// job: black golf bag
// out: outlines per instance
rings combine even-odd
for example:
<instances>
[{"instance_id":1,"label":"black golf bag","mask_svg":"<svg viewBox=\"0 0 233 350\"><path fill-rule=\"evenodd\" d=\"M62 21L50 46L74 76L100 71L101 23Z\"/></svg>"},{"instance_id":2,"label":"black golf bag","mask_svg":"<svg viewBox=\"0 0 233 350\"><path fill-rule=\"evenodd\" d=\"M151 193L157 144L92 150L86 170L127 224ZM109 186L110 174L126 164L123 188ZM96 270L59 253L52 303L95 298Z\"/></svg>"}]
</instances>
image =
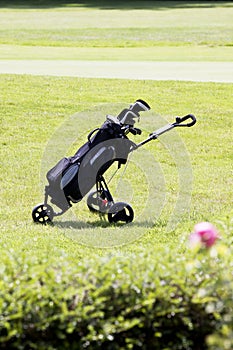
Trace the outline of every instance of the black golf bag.
<instances>
[{"instance_id":1,"label":"black golf bag","mask_svg":"<svg viewBox=\"0 0 233 350\"><path fill-rule=\"evenodd\" d=\"M34 208L32 214L34 221L44 223L51 221L54 217L62 214L71 207L72 203L78 203L96 184L96 191L89 194L87 200L87 204L90 210L102 213L108 213L108 218L110 222L115 221L131 222L133 218L133 211L129 204L120 202L116 206L103 176L106 171L114 162L118 162L118 167L126 163L129 154L137 145L127 138L127 133L140 134L140 129L134 127L135 119L139 118L139 112L149 110L149 106L144 100L137 100L129 109L125 109L116 117L107 115L106 120L101 127L93 130L88 136L87 141L73 156L62 158L47 174L47 178L49 185L45 187L45 201ZM48 203L49 196L52 204L54 204L62 211L56 213ZM116 216L116 210L119 215Z\"/></svg>"},{"instance_id":2,"label":"black golf bag","mask_svg":"<svg viewBox=\"0 0 233 350\"><path fill-rule=\"evenodd\" d=\"M135 144L129 140L122 130L121 125L113 122L112 120L107 120L101 127L92 131L88 136L88 141L71 157L61 159L47 174L47 179L49 183L49 187L47 188L48 194L51 198L51 202L64 211L69 208L71 203L80 201L91 189L113 163L113 162L117 161L119 167L126 163L128 155Z\"/></svg>"},{"instance_id":3,"label":"black golf bag","mask_svg":"<svg viewBox=\"0 0 233 350\"><path fill-rule=\"evenodd\" d=\"M71 207L73 203L79 202L84 196L88 194L87 201L87 205L90 211L102 214L107 214L110 223L122 222L127 223L133 221L134 213L132 208L128 203L120 202L115 203L103 175L114 162L118 162L118 167L126 163L129 153L135 150L150 141L158 138L158 136L178 126L191 126L195 124L196 120L192 114L187 115L183 118L177 117L176 122L163 127L149 135L147 139L137 144L128 139L128 134L131 133L135 135L141 134L141 130L135 127L135 119L139 118L140 111L148 111L151 107L144 101L139 99L128 108L123 110L117 117L107 115L106 120L101 127L93 130L88 136L87 141L73 156L62 158L47 174L48 186L45 186L45 196L44 203L40 204L33 208L32 215L34 222L38 222L44 224L51 222L54 217L61 215ZM61 212L55 212L52 206L48 204L49 197L52 204L59 208ZM97 190L89 193L95 184ZM192 121L186 124L182 123L190 118Z\"/></svg>"}]
</instances>

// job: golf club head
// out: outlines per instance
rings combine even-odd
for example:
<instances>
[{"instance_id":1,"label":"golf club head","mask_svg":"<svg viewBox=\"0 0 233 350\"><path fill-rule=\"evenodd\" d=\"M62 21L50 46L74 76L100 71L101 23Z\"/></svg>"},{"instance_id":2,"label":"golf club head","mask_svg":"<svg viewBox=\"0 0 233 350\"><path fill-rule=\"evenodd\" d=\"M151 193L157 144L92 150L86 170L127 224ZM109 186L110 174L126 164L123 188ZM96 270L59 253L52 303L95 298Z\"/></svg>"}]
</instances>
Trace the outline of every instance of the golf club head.
<instances>
[{"instance_id":1,"label":"golf club head","mask_svg":"<svg viewBox=\"0 0 233 350\"><path fill-rule=\"evenodd\" d=\"M117 118L123 126L124 125L128 125L133 126L135 123L136 119L139 119L140 115L139 112L143 111L147 111L150 110L150 106L144 101L140 99L138 100L132 104L131 104L129 109L124 109L117 117Z\"/></svg>"},{"instance_id":2,"label":"golf club head","mask_svg":"<svg viewBox=\"0 0 233 350\"><path fill-rule=\"evenodd\" d=\"M146 111L150 110L150 106L144 101L140 99L136 100L133 104L130 105L130 110L135 113L137 114L138 113L141 111Z\"/></svg>"}]
</instances>

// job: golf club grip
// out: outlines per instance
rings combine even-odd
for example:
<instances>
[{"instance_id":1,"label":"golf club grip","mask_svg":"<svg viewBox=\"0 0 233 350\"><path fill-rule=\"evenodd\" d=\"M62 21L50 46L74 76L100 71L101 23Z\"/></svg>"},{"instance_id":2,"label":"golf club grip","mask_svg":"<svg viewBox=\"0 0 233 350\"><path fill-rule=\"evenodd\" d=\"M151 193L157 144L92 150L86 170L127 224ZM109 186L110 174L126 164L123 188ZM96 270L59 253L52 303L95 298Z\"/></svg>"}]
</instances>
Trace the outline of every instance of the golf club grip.
<instances>
[{"instance_id":1,"label":"golf club grip","mask_svg":"<svg viewBox=\"0 0 233 350\"><path fill-rule=\"evenodd\" d=\"M193 114L189 114L181 118L179 117L176 118L176 124L178 124L178 126L184 126L189 127L193 126L196 122L196 118ZM193 120L192 121L188 123L184 124L182 123L184 122L189 119Z\"/></svg>"},{"instance_id":2,"label":"golf club grip","mask_svg":"<svg viewBox=\"0 0 233 350\"><path fill-rule=\"evenodd\" d=\"M132 127L128 130L134 135L141 135L142 132L141 129L137 128L132 128Z\"/></svg>"}]
</instances>

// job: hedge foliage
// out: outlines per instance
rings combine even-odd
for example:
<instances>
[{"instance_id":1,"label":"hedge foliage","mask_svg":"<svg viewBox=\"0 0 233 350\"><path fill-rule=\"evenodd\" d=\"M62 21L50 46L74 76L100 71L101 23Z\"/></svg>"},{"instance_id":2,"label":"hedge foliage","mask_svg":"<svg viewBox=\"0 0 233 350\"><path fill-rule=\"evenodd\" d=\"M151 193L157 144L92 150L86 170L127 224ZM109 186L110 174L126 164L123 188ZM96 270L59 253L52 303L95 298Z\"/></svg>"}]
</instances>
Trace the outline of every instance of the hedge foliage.
<instances>
[{"instance_id":1,"label":"hedge foliage","mask_svg":"<svg viewBox=\"0 0 233 350\"><path fill-rule=\"evenodd\" d=\"M187 248L182 254L170 251L166 247L136 254L99 256L90 256L83 260L74 262L62 251L59 259L47 256L38 257L25 253L20 256L13 250L2 253L0 265L0 349L104 349L173 349L223 349L228 350L233 349L233 303L232 249L219 242L213 249L192 252Z\"/></svg>"}]
</instances>

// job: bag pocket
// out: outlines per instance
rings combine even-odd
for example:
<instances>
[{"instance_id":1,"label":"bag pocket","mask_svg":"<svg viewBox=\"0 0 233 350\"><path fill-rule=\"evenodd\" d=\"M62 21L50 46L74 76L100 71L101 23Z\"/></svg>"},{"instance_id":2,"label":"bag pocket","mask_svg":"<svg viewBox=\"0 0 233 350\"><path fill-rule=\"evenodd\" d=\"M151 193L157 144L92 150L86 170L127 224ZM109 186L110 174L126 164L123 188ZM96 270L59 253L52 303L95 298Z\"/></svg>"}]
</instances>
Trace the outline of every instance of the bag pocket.
<instances>
[{"instance_id":1,"label":"bag pocket","mask_svg":"<svg viewBox=\"0 0 233 350\"><path fill-rule=\"evenodd\" d=\"M79 169L79 164L71 164L65 172L61 179L60 188L63 190L73 179L77 174Z\"/></svg>"},{"instance_id":2,"label":"bag pocket","mask_svg":"<svg viewBox=\"0 0 233 350\"><path fill-rule=\"evenodd\" d=\"M52 184L57 184L61 182L62 176L65 170L69 167L70 163L71 163L70 158L64 157L51 169L48 172L46 176L49 183Z\"/></svg>"}]
</instances>

